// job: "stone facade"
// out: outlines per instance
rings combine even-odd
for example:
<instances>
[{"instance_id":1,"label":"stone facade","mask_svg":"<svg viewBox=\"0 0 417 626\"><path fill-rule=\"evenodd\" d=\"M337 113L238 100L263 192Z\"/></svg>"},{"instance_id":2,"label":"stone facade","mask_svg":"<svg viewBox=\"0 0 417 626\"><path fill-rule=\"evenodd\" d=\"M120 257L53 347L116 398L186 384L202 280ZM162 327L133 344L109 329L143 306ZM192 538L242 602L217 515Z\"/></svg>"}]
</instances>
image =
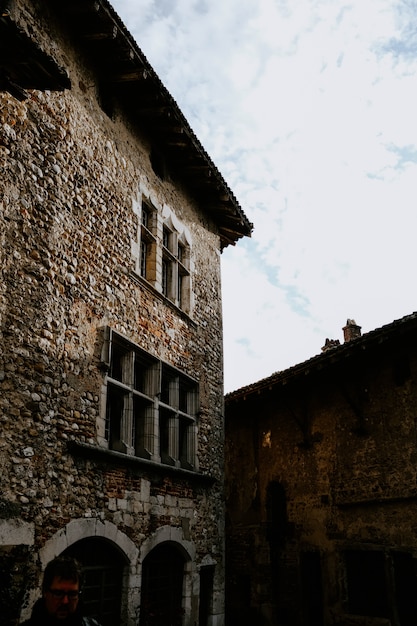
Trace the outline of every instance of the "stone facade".
<instances>
[{"instance_id":1,"label":"stone facade","mask_svg":"<svg viewBox=\"0 0 417 626\"><path fill-rule=\"evenodd\" d=\"M5 626L27 617L36 598L43 569L51 558L64 552L79 556L91 573L96 565L104 572L117 563L112 619L118 606L121 624L138 624L142 598L144 562L151 562L156 549L170 563L172 554L179 560L183 583L179 593L180 624L221 626L224 622L223 385L220 255L222 247L250 233L251 227L217 170L206 189L185 176L185 161L198 158L201 166L215 168L108 2L42 2L18 1L3 10L0 26L13 44L15 36L28 47L26 63L0 59L10 73L0 93L0 209L1 274L0 291L0 554L0 600ZM125 94L105 83L112 102L111 114L102 96L102 76L121 67L122 60L136 76L129 85L140 93L140 80L146 75L152 90L145 95L156 111L155 101L169 108L167 119L145 118L145 99L130 111ZM164 126L180 123L187 143L173 149ZM99 64L108 44L116 47L106 52L117 67ZM152 225L144 223L145 205L153 210ZM62 83L57 86L51 78L51 66ZM146 415L146 433L138 441ZM44 73L52 83L44 88ZM155 591L149 578L147 592ZM153 155L157 141L158 164ZM228 196L227 206L218 198Z\"/></svg>"},{"instance_id":2,"label":"stone facade","mask_svg":"<svg viewBox=\"0 0 417 626\"><path fill-rule=\"evenodd\" d=\"M413 314L386 326L361 336L359 327L350 319L344 329L345 344L328 339L322 354L296 366L227 395L226 404L226 612L241 624L312 625L405 626L416 622L417 495L416 442L417 382L417 315Z\"/></svg>"}]
</instances>

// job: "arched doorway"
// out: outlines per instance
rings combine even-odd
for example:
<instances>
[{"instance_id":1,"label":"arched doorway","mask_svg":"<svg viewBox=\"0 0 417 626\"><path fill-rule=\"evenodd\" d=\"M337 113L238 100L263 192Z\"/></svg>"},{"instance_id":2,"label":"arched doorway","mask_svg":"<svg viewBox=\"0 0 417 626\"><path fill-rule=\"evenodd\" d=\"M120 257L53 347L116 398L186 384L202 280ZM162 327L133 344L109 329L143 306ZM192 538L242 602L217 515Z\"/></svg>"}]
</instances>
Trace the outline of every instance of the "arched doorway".
<instances>
[{"instance_id":1,"label":"arched doorway","mask_svg":"<svg viewBox=\"0 0 417 626\"><path fill-rule=\"evenodd\" d=\"M79 541L69 547L64 553L77 559L82 565L84 578L82 598L82 610L85 615L95 617L102 626L115 626L121 624L121 616L123 581L123 575L124 569L127 564L125 557L115 545L102 538L87 538Z\"/></svg>"},{"instance_id":2,"label":"arched doorway","mask_svg":"<svg viewBox=\"0 0 417 626\"><path fill-rule=\"evenodd\" d=\"M142 569L142 580L140 626L181 626L183 622L184 607L183 602L184 557L176 545L167 541L156 546L144 559Z\"/></svg>"}]
</instances>

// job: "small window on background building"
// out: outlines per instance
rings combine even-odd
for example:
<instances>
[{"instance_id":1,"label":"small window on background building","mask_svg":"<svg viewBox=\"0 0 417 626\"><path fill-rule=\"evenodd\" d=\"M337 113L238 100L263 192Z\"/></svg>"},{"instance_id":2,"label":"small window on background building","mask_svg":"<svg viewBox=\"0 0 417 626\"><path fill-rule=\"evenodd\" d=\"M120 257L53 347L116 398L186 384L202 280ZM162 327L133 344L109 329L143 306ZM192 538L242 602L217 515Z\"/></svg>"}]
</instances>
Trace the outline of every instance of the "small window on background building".
<instances>
[{"instance_id":1,"label":"small window on background building","mask_svg":"<svg viewBox=\"0 0 417 626\"><path fill-rule=\"evenodd\" d=\"M411 374L409 357L408 354L401 354L394 359L393 366L393 375L395 384L399 386L404 385L406 381L410 378Z\"/></svg>"},{"instance_id":2,"label":"small window on background building","mask_svg":"<svg viewBox=\"0 0 417 626\"><path fill-rule=\"evenodd\" d=\"M110 332L110 353L109 372L107 376L106 421L106 436L110 449L121 452L188 469L194 469L196 465L196 426L195 422L198 408L198 384L183 373L153 357L116 333Z\"/></svg>"}]
</instances>

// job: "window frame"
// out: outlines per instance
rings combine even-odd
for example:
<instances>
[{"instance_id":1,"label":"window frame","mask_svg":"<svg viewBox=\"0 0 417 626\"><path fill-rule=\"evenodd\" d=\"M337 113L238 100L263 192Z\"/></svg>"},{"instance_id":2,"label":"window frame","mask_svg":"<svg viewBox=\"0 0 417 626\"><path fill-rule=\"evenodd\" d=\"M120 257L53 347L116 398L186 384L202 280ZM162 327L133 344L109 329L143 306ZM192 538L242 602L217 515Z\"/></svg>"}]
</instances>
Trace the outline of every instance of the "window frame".
<instances>
[{"instance_id":1,"label":"window frame","mask_svg":"<svg viewBox=\"0 0 417 626\"><path fill-rule=\"evenodd\" d=\"M199 410L199 382L173 366L150 354L113 329L107 328L106 354L105 397L105 425L104 438L109 449L140 458L193 471L197 471L197 418Z\"/></svg>"},{"instance_id":2,"label":"window frame","mask_svg":"<svg viewBox=\"0 0 417 626\"><path fill-rule=\"evenodd\" d=\"M193 300L192 295L191 262L191 238L189 232L178 220L170 208L165 205L162 207L143 193L140 200L136 205L141 208L135 209L139 220L138 239L132 246L134 252L136 273L172 304L189 316L191 313Z\"/></svg>"},{"instance_id":3,"label":"window frame","mask_svg":"<svg viewBox=\"0 0 417 626\"><path fill-rule=\"evenodd\" d=\"M143 197L141 202L139 240L139 255L137 263L137 270L140 276L149 282L155 282L157 277L157 232L158 216L157 209L149 199Z\"/></svg>"}]
</instances>

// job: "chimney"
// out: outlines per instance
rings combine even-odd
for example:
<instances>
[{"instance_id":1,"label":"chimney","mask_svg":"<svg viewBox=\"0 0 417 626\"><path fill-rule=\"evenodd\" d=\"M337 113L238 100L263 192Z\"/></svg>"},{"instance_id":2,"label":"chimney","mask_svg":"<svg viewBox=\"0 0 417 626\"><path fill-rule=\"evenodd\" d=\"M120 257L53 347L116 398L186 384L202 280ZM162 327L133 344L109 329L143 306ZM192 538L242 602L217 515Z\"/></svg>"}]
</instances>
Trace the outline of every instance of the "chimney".
<instances>
[{"instance_id":1,"label":"chimney","mask_svg":"<svg viewBox=\"0 0 417 626\"><path fill-rule=\"evenodd\" d=\"M361 337L361 327L356 324L355 320L351 319L347 319L347 322L345 327L343 327L344 337L344 339L345 343L350 341L359 337Z\"/></svg>"},{"instance_id":2,"label":"chimney","mask_svg":"<svg viewBox=\"0 0 417 626\"><path fill-rule=\"evenodd\" d=\"M325 345L320 349L324 352L329 350L340 345L340 341L338 340L337 340L326 338L325 343Z\"/></svg>"}]
</instances>

